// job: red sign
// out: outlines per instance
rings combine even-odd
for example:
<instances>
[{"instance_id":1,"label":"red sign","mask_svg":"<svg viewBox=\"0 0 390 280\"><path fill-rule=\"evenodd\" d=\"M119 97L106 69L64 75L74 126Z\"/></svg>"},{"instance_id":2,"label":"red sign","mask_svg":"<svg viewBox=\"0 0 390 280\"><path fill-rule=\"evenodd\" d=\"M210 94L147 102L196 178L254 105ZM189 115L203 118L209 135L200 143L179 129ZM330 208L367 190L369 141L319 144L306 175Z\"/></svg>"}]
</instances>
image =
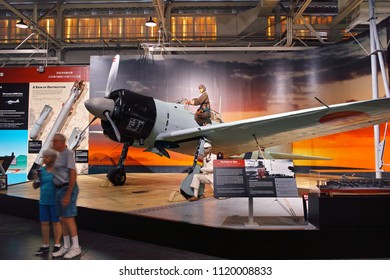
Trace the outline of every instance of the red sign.
<instances>
[{"instance_id":1,"label":"red sign","mask_svg":"<svg viewBox=\"0 0 390 280\"><path fill-rule=\"evenodd\" d=\"M49 66L42 68L41 73L38 67L24 67L4 68L0 68L0 83L12 83L35 82L73 82L77 80L83 80L88 83L89 79L89 66Z\"/></svg>"},{"instance_id":2,"label":"red sign","mask_svg":"<svg viewBox=\"0 0 390 280\"><path fill-rule=\"evenodd\" d=\"M225 160L214 160L213 162L213 166L216 167L245 167L245 160L236 160L232 159L228 160L224 159Z\"/></svg>"}]
</instances>

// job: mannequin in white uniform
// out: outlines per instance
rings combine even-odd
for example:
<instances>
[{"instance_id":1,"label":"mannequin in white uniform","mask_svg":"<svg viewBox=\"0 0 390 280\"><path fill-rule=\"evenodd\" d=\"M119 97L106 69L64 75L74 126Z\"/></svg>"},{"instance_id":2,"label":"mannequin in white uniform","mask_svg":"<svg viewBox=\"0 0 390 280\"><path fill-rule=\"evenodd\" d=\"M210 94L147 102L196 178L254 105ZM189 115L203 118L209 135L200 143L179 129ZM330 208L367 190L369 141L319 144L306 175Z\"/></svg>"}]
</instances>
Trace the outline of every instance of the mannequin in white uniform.
<instances>
[{"instance_id":1,"label":"mannequin in white uniform","mask_svg":"<svg viewBox=\"0 0 390 280\"><path fill-rule=\"evenodd\" d=\"M192 181L190 185L194 190L194 196L188 199L190 201L196 201L200 198L198 196L200 183L209 184L213 185L213 161L217 159L217 156L211 152L212 145L208 142L205 142L204 147L203 163L199 174L195 174Z\"/></svg>"}]
</instances>

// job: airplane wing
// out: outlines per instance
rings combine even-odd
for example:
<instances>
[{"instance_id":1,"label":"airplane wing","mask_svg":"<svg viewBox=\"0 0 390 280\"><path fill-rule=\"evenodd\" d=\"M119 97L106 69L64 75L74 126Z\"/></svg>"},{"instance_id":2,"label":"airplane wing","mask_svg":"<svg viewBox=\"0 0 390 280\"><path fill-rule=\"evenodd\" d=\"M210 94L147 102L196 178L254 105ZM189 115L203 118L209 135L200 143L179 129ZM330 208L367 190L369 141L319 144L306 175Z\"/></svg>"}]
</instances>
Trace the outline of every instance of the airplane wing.
<instances>
[{"instance_id":1,"label":"airplane wing","mask_svg":"<svg viewBox=\"0 0 390 280\"><path fill-rule=\"evenodd\" d=\"M339 104L284 113L248 119L232 122L218 124L161 133L157 137L156 142L167 147L177 147L171 150L187 154L193 154L196 148L197 141L201 137L205 137L213 143L213 152L222 152L225 157L235 155L258 149L257 148L255 137L262 148L270 147L342 132L358 129L371 126L385 122L390 119L390 98L383 98L372 100Z\"/></svg>"}]
</instances>

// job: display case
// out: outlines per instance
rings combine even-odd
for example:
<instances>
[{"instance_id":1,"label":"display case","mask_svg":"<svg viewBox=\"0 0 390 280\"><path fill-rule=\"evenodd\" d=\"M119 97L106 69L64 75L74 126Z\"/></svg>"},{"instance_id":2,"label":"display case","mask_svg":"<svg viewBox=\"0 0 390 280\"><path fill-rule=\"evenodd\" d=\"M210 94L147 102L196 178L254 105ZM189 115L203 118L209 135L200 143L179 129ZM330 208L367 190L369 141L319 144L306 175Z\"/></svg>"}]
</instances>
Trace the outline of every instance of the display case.
<instances>
[{"instance_id":1,"label":"display case","mask_svg":"<svg viewBox=\"0 0 390 280\"><path fill-rule=\"evenodd\" d=\"M315 189L318 193L325 194L330 196L339 195L390 195L390 174L387 172L379 172L380 178L377 178L378 174L373 171L351 170L322 170L320 171L311 171L312 185L314 182L315 186L311 186L311 189Z\"/></svg>"}]
</instances>

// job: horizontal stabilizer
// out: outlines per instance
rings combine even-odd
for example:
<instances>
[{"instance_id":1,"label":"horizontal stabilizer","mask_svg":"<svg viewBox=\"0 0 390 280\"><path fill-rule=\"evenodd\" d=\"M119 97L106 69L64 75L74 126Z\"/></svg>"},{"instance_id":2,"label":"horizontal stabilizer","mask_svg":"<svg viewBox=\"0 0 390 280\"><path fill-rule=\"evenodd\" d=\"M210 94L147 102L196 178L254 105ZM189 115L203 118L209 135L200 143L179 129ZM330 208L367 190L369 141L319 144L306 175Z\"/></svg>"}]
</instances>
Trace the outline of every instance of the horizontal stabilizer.
<instances>
[{"instance_id":1,"label":"horizontal stabilizer","mask_svg":"<svg viewBox=\"0 0 390 280\"><path fill-rule=\"evenodd\" d=\"M332 158L316 156L301 155L297 154L279 153L274 152L270 152L266 155L269 156L269 159L282 159L301 160L332 160Z\"/></svg>"},{"instance_id":2,"label":"horizontal stabilizer","mask_svg":"<svg viewBox=\"0 0 390 280\"><path fill-rule=\"evenodd\" d=\"M272 152L268 152L266 151L262 153L265 157L265 159L279 159L300 160L331 160L331 158L326 157L314 156L295 154L290 153ZM239 159L256 159L263 158L263 156L257 151L252 151L254 152L250 152L238 155L231 156L230 158Z\"/></svg>"}]
</instances>

